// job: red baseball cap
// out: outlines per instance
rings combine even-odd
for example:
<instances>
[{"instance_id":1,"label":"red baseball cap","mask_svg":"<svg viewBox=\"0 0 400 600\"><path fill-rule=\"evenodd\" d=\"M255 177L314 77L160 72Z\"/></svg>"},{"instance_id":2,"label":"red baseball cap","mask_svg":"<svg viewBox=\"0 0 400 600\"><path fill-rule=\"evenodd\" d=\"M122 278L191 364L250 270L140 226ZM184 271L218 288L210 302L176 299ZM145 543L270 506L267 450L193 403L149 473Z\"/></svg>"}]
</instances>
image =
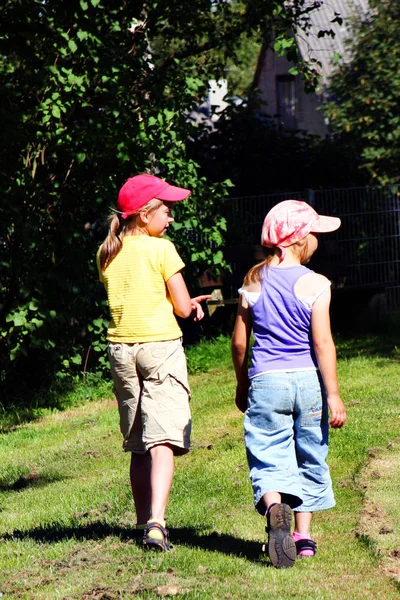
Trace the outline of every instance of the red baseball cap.
<instances>
[{"instance_id":1,"label":"red baseball cap","mask_svg":"<svg viewBox=\"0 0 400 600\"><path fill-rule=\"evenodd\" d=\"M262 245L269 247L279 247L282 251L281 259L283 260L284 254L282 248L287 247L301 240L310 233L326 233L335 231L341 226L341 220L337 217L323 216L318 214L313 208L304 201L290 200L285 200L274 206L268 213L265 218L262 229L261 241Z\"/></svg>"},{"instance_id":2,"label":"red baseball cap","mask_svg":"<svg viewBox=\"0 0 400 600\"><path fill-rule=\"evenodd\" d=\"M118 208L121 213L122 218L126 219L129 215L135 212L144 206L151 200L155 198L165 201L172 202L183 200L189 196L191 192L186 189L170 185L165 181L159 178L149 174L141 174L128 179L119 191L117 203Z\"/></svg>"}]
</instances>

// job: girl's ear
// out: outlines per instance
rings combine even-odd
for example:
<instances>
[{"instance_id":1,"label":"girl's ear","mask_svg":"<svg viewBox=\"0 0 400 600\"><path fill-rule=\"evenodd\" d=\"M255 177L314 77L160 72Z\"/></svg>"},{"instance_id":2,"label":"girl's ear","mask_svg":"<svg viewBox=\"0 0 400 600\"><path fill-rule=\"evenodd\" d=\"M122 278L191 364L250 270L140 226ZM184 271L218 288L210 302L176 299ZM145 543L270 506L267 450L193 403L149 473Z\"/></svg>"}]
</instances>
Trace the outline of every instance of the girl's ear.
<instances>
[{"instance_id":1,"label":"girl's ear","mask_svg":"<svg viewBox=\"0 0 400 600\"><path fill-rule=\"evenodd\" d=\"M148 214L147 210L142 210L140 211L139 212L139 217L142 222L142 223L147 224L149 221Z\"/></svg>"}]
</instances>

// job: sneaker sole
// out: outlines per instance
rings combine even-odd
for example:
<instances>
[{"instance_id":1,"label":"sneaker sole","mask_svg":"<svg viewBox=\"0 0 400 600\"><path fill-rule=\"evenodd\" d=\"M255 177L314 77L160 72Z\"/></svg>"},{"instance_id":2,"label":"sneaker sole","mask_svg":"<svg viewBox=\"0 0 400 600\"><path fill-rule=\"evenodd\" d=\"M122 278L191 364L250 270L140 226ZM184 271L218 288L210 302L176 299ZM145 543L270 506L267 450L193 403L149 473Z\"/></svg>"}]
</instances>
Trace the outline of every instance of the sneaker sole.
<instances>
[{"instance_id":1,"label":"sneaker sole","mask_svg":"<svg viewBox=\"0 0 400 600\"><path fill-rule=\"evenodd\" d=\"M267 548L270 559L274 567L279 568L290 568L294 565L297 554L296 545L290 532L292 517L292 512L289 506L285 504L278 504L272 507L269 517L267 530L268 534L268 543Z\"/></svg>"}]
</instances>

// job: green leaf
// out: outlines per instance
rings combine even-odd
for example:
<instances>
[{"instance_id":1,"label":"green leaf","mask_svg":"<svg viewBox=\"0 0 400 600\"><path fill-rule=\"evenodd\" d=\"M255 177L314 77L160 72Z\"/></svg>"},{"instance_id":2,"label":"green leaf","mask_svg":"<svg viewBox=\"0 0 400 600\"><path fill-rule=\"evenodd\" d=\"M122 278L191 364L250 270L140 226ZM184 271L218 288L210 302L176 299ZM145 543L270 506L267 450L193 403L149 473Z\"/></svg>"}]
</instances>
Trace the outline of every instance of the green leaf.
<instances>
[{"instance_id":1,"label":"green leaf","mask_svg":"<svg viewBox=\"0 0 400 600\"><path fill-rule=\"evenodd\" d=\"M222 217L223 218L219 219L218 224L221 230L223 231L227 231L227 222L226 218Z\"/></svg>"},{"instance_id":2,"label":"green leaf","mask_svg":"<svg viewBox=\"0 0 400 600\"><path fill-rule=\"evenodd\" d=\"M52 114L55 118L59 118L61 117L61 113L58 105L53 105L51 110Z\"/></svg>"},{"instance_id":3,"label":"green leaf","mask_svg":"<svg viewBox=\"0 0 400 600\"><path fill-rule=\"evenodd\" d=\"M71 39L70 39L68 43L68 46L72 53L75 53L78 48L78 47L75 41Z\"/></svg>"},{"instance_id":4,"label":"green leaf","mask_svg":"<svg viewBox=\"0 0 400 600\"><path fill-rule=\"evenodd\" d=\"M86 154L82 152L76 155L77 162L80 164L84 162L86 158Z\"/></svg>"},{"instance_id":5,"label":"green leaf","mask_svg":"<svg viewBox=\"0 0 400 600\"><path fill-rule=\"evenodd\" d=\"M80 41L84 41L84 40L88 39L88 35L87 31L85 31L79 30L76 35Z\"/></svg>"},{"instance_id":6,"label":"green leaf","mask_svg":"<svg viewBox=\"0 0 400 600\"><path fill-rule=\"evenodd\" d=\"M37 328L41 327L43 324L44 323L43 320L38 319L34 318L32 320L31 318L31 323L35 325L36 325Z\"/></svg>"},{"instance_id":7,"label":"green leaf","mask_svg":"<svg viewBox=\"0 0 400 600\"><path fill-rule=\"evenodd\" d=\"M176 223L175 221L171 223L171 227L176 231L177 231L183 228L183 225L180 223Z\"/></svg>"},{"instance_id":8,"label":"green leaf","mask_svg":"<svg viewBox=\"0 0 400 600\"><path fill-rule=\"evenodd\" d=\"M12 349L10 352L10 360L13 361L15 360L20 352L20 348L18 344L16 347L12 348Z\"/></svg>"},{"instance_id":9,"label":"green leaf","mask_svg":"<svg viewBox=\"0 0 400 600\"><path fill-rule=\"evenodd\" d=\"M26 319L25 315L17 314L18 315L14 315L13 320L15 326L18 327L22 326L26 324Z\"/></svg>"},{"instance_id":10,"label":"green leaf","mask_svg":"<svg viewBox=\"0 0 400 600\"><path fill-rule=\"evenodd\" d=\"M173 119L175 115L174 111L170 111L166 109L164 109L164 114L168 122L169 121Z\"/></svg>"},{"instance_id":11,"label":"green leaf","mask_svg":"<svg viewBox=\"0 0 400 600\"><path fill-rule=\"evenodd\" d=\"M80 0L80 5L83 11L86 11L87 10L89 5L88 4L85 0Z\"/></svg>"}]
</instances>

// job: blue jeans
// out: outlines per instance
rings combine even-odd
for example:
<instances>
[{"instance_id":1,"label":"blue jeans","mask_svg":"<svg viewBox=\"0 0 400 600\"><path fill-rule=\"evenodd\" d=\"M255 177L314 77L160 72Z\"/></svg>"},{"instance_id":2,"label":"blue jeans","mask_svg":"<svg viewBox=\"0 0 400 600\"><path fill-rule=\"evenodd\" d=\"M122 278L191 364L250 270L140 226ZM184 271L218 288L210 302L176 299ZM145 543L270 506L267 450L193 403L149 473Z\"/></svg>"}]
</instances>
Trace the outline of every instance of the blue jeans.
<instances>
[{"instance_id":1,"label":"blue jeans","mask_svg":"<svg viewBox=\"0 0 400 600\"><path fill-rule=\"evenodd\" d=\"M281 492L283 502L300 512L311 512L330 508L335 505L330 474L326 461L328 450L328 414L325 390L317 371L297 371L295 372L272 372L252 378L249 390L248 406L244 420L245 442L255 505L261 514L265 514L265 508L262 498L266 492Z\"/></svg>"}]
</instances>

